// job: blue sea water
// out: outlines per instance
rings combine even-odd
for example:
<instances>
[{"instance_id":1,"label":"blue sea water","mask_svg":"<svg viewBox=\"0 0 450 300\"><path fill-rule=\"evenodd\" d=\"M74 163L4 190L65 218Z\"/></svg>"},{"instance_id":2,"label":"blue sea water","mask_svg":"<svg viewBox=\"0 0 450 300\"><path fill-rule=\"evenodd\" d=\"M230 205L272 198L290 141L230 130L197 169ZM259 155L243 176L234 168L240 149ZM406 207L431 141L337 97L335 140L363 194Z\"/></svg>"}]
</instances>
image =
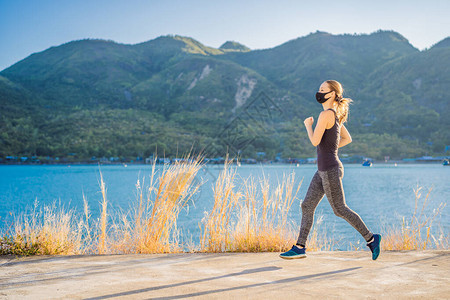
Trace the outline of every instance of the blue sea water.
<instances>
[{"instance_id":1,"label":"blue sea water","mask_svg":"<svg viewBox=\"0 0 450 300\"><path fill-rule=\"evenodd\" d=\"M149 183L152 165L101 165L3 165L0 169L0 229L5 229L14 216L31 209L36 201L40 207L56 202L68 209L72 208L81 215L83 211L83 194L87 200L93 217L98 217L102 198L99 184L101 171L106 185L110 217L120 209L127 210L136 200L136 182L144 180L145 184ZM344 173L343 184L347 205L359 214L372 232L381 232L389 225L400 225L403 217L409 221L415 209L415 200L414 189L421 187L421 200L425 199L426 194L431 190L425 210L425 215L432 215L434 210L442 203L446 204L450 198L450 168L437 164L375 164L371 167L364 167L358 164L344 164ZM304 197L312 177L317 169L317 165L243 165L236 168L238 185L251 176L258 185L263 176L269 179L272 191L284 176L294 172L296 185L302 184L289 212L289 219L299 225L301 218L300 204ZM198 243L199 226L206 210L210 211L213 205L213 185L224 166L214 165L206 165L199 171L196 182L203 182L199 191L191 200L188 207L181 211L178 220L178 226L184 239ZM357 231L345 221L335 216L325 196L316 210L316 220L322 219L321 227L336 243L334 249L348 250L355 245L365 247L364 241ZM442 233L448 236L450 227L450 208L446 205L440 214L433 222L432 232L436 238ZM298 239L296 235L291 237L294 243Z\"/></svg>"}]
</instances>

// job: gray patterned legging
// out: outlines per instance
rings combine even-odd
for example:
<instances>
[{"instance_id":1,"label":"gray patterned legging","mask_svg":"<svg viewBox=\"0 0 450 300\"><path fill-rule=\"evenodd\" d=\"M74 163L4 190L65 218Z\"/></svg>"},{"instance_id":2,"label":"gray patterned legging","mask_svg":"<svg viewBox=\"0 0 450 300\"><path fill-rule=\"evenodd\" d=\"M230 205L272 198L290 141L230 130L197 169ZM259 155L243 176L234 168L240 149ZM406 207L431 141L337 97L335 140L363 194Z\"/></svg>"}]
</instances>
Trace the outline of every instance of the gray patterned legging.
<instances>
[{"instance_id":1,"label":"gray patterned legging","mask_svg":"<svg viewBox=\"0 0 450 300\"><path fill-rule=\"evenodd\" d=\"M317 170L313 177L304 200L301 205L302 211L302 215L300 232L298 237L297 244L305 245L306 241L314 220L314 213L316 208L326 193L326 195L328 200L335 214L336 215L344 219L356 229L363 237L367 242L372 236L372 234L367 227L359 215L348 207L345 202L345 197L342 183L342 179L344 175L344 168L341 162L338 166L337 166L325 171L321 171Z\"/></svg>"}]
</instances>

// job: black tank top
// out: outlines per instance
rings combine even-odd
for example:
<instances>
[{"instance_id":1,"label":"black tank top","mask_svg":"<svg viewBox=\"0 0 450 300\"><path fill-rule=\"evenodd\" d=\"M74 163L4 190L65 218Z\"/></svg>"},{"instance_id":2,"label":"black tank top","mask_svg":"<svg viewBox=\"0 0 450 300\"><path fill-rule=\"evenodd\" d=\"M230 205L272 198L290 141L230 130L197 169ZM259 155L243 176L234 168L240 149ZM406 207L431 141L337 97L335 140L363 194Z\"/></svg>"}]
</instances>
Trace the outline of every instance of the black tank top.
<instances>
[{"instance_id":1,"label":"black tank top","mask_svg":"<svg viewBox=\"0 0 450 300\"><path fill-rule=\"evenodd\" d=\"M335 114L335 124L330 129L326 129L322 137L321 141L317 147L317 158L318 170L325 171L330 169L340 164L341 163L338 156L338 147L340 139L340 125L335 110L330 108Z\"/></svg>"}]
</instances>

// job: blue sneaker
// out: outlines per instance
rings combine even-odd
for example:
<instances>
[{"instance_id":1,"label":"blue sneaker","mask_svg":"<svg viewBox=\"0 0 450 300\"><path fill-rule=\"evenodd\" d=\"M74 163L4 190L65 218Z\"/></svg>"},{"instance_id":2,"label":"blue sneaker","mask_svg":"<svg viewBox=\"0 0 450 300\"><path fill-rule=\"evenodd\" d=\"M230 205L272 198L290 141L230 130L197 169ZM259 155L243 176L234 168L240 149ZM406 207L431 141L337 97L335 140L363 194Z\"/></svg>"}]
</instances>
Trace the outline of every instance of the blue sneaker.
<instances>
[{"instance_id":1,"label":"blue sneaker","mask_svg":"<svg viewBox=\"0 0 450 300\"><path fill-rule=\"evenodd\" d=\"M306 258L306 254L305 252L306 248L300 248L295 245L293 245L291 249L288 251L280 254L279 256L284 259L293 259L302 258Z\"/></svg>"},{"instance_id":2,"label":"blue sneaker","mask_svg":"<svg viewBox=\"0 0 450 300\"><path fill-rule=\"evenodd\" d=\"M381 241L381 235L379 234L374 234L373 236L374 240L370 243L367 244L367 245L370 249L372 253L372 260L376 260L378 257L380 253L381 249L380 245Z\"/></svg>"}]
</instances>

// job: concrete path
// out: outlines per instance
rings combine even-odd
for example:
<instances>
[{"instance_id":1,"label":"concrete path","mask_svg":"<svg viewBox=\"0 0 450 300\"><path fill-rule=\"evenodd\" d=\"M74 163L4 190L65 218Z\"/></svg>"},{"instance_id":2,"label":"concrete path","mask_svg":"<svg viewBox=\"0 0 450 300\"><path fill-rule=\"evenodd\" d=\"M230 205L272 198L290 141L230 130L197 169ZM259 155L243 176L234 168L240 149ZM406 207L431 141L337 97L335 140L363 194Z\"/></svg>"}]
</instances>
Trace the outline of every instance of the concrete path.
<instances>
[{"instance_id":1,"label":"concrete path","mask_svg":"<svg viewBox=\"0 0 450 300\"><path fill-rule=\"evenodd\" d=\"M0 256L0 299L272 299L393 299L450 299L450 251L426 250L428 251L400 251L382 252L377 261L372 261L368 251L346 252L311 252L306 259L284 260L278 257L278 253L205 253L136 255L75 256L49 256L18 258Z\"/></svg>"}]
</instances>

